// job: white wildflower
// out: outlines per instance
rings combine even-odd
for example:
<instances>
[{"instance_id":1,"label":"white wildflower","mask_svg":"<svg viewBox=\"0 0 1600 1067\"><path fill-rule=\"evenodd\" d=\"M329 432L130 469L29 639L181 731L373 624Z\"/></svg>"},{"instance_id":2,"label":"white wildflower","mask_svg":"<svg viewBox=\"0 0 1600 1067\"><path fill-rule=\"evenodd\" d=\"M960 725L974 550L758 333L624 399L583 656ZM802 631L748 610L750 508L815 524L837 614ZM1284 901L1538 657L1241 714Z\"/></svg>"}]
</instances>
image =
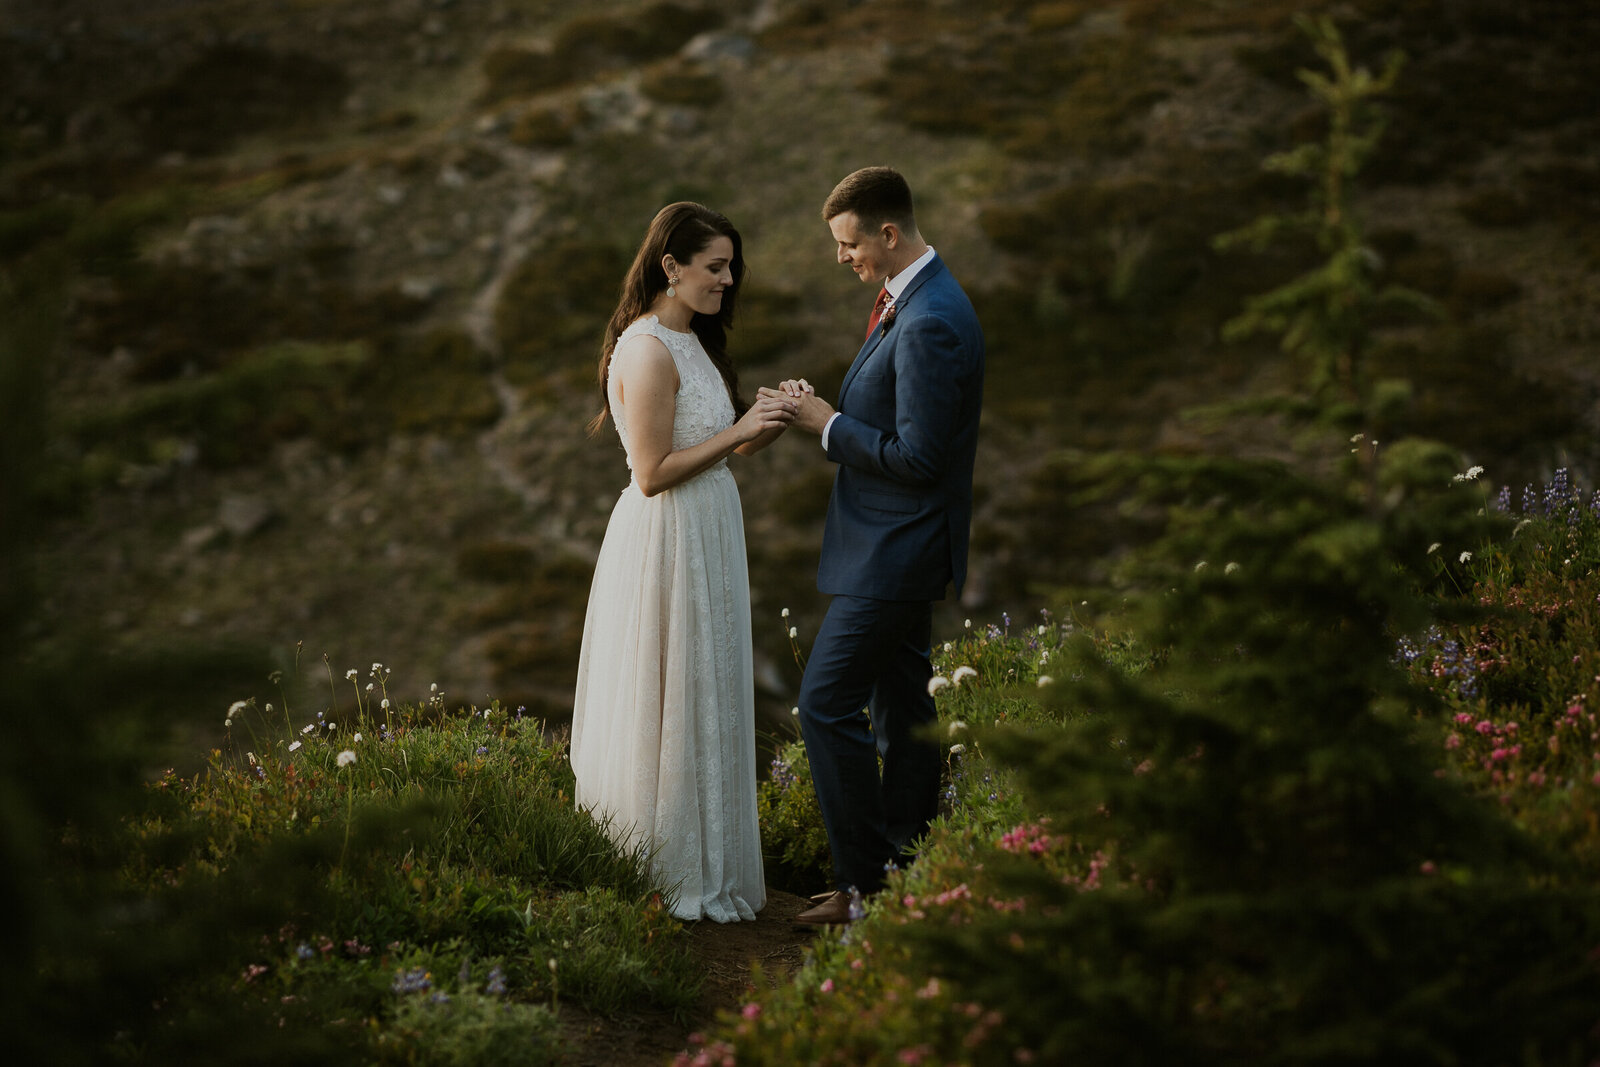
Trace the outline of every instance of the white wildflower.
<instances>
[{"instance_id":1,"label":"white wildflower","mask_svg":"<svg viewBox=\"0 0 1600 1067\"><path fill-rule=\"evenodd\" d=\"M1470 561L1472 557L1472 551L1463 551L1459 557L1459 562L1464 564Z\"/></svg>"},{"instance_id":2,"label":"white wildflower","mask_svg":"<svg viewBox=\"0 0 1600 1067\"><path fill-rule=\"evenodd\" d=\"M948 653L953 650L953 646L951 642L948 641L943 644L943 652Z\"/></svg>"},{"instance_id":3,"label":"white wildflower","mask_svg":"<svg viewBox=\"0 0 1600 1067\"><path fill-rule=\"evenodd\" d=\"M1225 574L1231 574L1235 573L1240 569L1240 565L1236 562L1231 561L1226 564L1224 570Z\"/></svg>"},{"instance_id":4,"label":"white wildflower","mask_svg":"<svg viewBox=\"0 0 1600 1067\"><path fill-rule=\"evenodd\" d=\"M967 723L957 720L950 723L948 730L948 734L953 737L967 729Z\"/></svg>"},{"instance_id":5,"label":"white wildflower","mask_svg":"<svg viewBox=\"0 0 1600 1067\"><path fill-rule=\"evenodd\" d=\"M966 618L964 621L964 628L971 630L972 622L970 618Z\"/></svg>"},{"instance_id":6,"label":"white wildflower","mask_svg":"<svg viewBox=\"0 0 1600 1067\"><path fill-rule=\"evenodd\" d=\"M288 747L288 751L292 752L297 750L302 746L302 742L298 741L293 741Z\"/></svg>"},{"instance_id":7,"label":"white wildflower","mask_svg":"<svg viewBox=\"0 0 1600 1067\"><path fill-rule=\"evenodd\" d=\"M1040 636L1044 636L1047 631L1047 627L1041 623L1037 628L1037 634Z\"/></svg>"},{"instance_id":8,"label":"white wildflower","mask_svg":"<svg viewBox=\"0 0 1600 1067\"><path fill-rule=\"evenodd\" d=\"M1466 475L1467 480L1474 480L1484 473L1484 467L1477 465L1473 465L1467 470Z\"/></svg>"},{"instance_id":9,"label":"white wildflower","mask_svg":"<svg viewBox=\"0 0 1600 1067\"><path fill-rule=\"evenodd\" d=\"M347 680L353 680L357 677L358 671L354 668L347 670L346 675Z\"/></svg>"},{"instance_id":10,"label":"white wildflower","mask_svg":"<svg viewBox=\"0 0 1600 1067\"><path fill-rule=\"evenodd\" d=\"M947 677L940 675L935 675L927 682L927 690L930 696L934 695L940 690L951 685L951 680Z\"/></svg>"},{"instance_id":11,"label":"white wildflower","mask_svg":"<svg viewBox=\"0 0 1600 1067\"><path fill-rule=\"evenodd\" d=\"M1365 436L1364 433L1355 433L1350 439L1351 443L1358 443L1363 440Z\"/></svg>"},{"instance_id":12,"label":"white wildflower","mask_svg":"<svg viewBox=\"0 0 1600 1067\"><path fill-rule=\"evenodd\" d=\"M437 693L439 688L437 683L433 683L430 687L430 692Z\"/></svg>"},{"instance_id":13,"label":"white wildflower","mask_svg":"<svg viewBox=\"0 0 1600 1067\"><path fill-rule=\"evenodd\" d=\"M272 704L269 703L265 705L265 714L270 715L272 714L274 709Z\"/></svg>"},{"instance_id":14,"label":"white wildflower","mask_svg":"<svg viewBox=\"0 0 1600 1067\"><path fill-rule=\"evenodd\" d=\"M796 639L798 635L798 631L796 627L790 627L788 632L788 636L792 639Z\"/></svg>"},{"instance_id":15,"label":"white wildflower","mask_svg":"<svg viewBox=\"0 0 1600 1067\"><path fill-rule=\"evenodd\" d=\"M796 706L791 708L791 716L798 718L799 714L799 708Z\"/></svg>"},{"instance_id":16,"label":"white wildflower","mask_svg":"<svg viewBox=\"0 0 1600 1067\"><path fill-rule=\"evenodd\" d=\"M347 749L340 752L336 758L337 767L343 767L352 764L356 761L356 753L352 750Z\"/></svg>"},{"instance_id":17,"label":"white wildflower","mask_svg":"<svg viewBox=\"0 0 1600 1067\"><path fill-rule=\"evenodd\" d=\"M380 708L383 710L389 710L391 705L390 704L390 699L385 698L381 701Z\"/></svg>"},{"instance_id":18,"label":"white wildflower","mask_svg":"<svg viewBox=\"0 0 1600 1067\"><path fill-rule=\"evenodd\" d=\"M305 735L313 732L317 725L316 723L310 723L301 730L301 734Z\"/></svg>"},{"instance_id":19,"label":"white wildflower","mask_svg":"<svg viewBox=\"0 0 1600 1067\"><path fill-rule=\"evenodd\" d=\"M969 666L963 665L958 667L951 673L951 682L959 687L968 677L973 678L977 677L978 673L975 669Z\"/></svg>"},{"instance_id":20,"label":"white wildflower","mask_svg":"<svg viewBox=\"0 0 1600 1067\"><path fill-rule=\"evenodd\" d=\"M233 703L229 708L227 714L229 718L245 710L249 706L246 701L240 700Z\"/></svg>"},{"instance_id":21,"label":"white wildflower","mask_svg":"<svg viewBox=\"0 0 1600 1067\"><path fill-rule=\"evenodd\" d=\"M1207 561L1202 560L1195 565L1194 572L1198 574L1204 570L1208 565Z\"/></svg>"},{"instance_id":22,"label":"white wildflower","mask_svg":"<svg viewBox=\"0 0 1600 1067\"><path fill-rule=\"evenodd\" d=\"M379 662L374 662L371 669L373 673L377 673L382 671L383 665Z\"/></svg>"},{"instance_id":23,"label":"white wildflower","mask_svg":"<svg viewBox=\"0 0 1600 1067\"><path fill-rule=\"evenodd\" d=\"M1053 684L1053 678L1049 675L1040 675L1037 680L1037 687L1042 688Z\"/></svg>"},{"instance_id":24,"label":"white wildflower","mask_svg":"<svg viewBox=\"0 0 1600 1067\"><path fill-rule=\"evenodd\" d=\"M353 743L361 743L363 739L363 735L359 732L356 732L353 736Z\"/></svg>"},{"instance_id":25,"label":"white wildflower","mask_svg":"<svg viewBox=\"0 0 1600 1067\"><path fill-rule=\"evenodd\" d=\"M958 756L964 753L965 749L964 744L957 743L957 744L951 746L949 753L953 756Z\"/></svg>"},{"instance_id":26,"label":"white wildflower","mask_svg":"<svg viewBox=\"0 0 1600 1067\"><path fill-rule=\"evenodd\" d=\"M786 607L781 610L781 618L789 618L791 613L789 608Z\"/></svg>"},{"instance_id":27,"label":"white wildflower","mask_svg":"<svg viewBox=\"0 0 1600 1067\"><path fill-rule=\"evenodd\" d=\"M370 693L374 691L374 683L368 683L365 688L366 692Z\"/></svg>"},{"instance_id":28,"label":"white wildflower","mask_svg":"<svg viewBox=\"0 0 1600 1067\"><path fill-rule=\"evenodd\" d=\"M1430 544L1426 554L1430 555L1436 552L1441 547L1441 543L1435 542Z\"/></svg>"}]
</instances>

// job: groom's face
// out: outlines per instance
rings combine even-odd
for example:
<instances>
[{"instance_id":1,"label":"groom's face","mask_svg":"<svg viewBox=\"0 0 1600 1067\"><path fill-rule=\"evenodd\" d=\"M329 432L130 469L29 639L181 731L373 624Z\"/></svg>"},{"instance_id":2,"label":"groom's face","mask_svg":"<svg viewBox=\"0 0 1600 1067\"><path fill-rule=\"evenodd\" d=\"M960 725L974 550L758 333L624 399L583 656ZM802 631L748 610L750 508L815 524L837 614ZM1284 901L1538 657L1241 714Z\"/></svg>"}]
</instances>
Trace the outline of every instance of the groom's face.
<instances>
[{"instance_id":1,"label":"groom's face","mask_svg":"<svg viewBox=\"0 0 1600 1067\"><path fill-rule=\"evenodd\" d=\"M853 212L845 212L830 219L828 224L837 247L837 262L850 267L863 282L880 285L891 276L892 244L895 232L891 226L886 225L873 232L865 232L857 215Z\"/></svg>"}]
</instances>

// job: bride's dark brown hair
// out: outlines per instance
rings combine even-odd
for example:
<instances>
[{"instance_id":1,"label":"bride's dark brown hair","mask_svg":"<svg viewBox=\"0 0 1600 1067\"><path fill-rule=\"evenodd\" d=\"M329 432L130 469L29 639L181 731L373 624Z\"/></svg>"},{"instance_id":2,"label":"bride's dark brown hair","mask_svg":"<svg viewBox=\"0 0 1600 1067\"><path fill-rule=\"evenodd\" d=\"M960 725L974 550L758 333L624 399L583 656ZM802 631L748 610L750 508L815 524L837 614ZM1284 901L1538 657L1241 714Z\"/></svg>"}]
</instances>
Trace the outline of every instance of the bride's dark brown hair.
<instances>
[{"instance_id":1,"label":"bride's dark brown hair","mask_svg":"<svg viewBox=\"0 0 1600 1067\"><path fill-rule=\"evenodd\" d=\"M645 315L670 282L662 266L663 257L670 254L678 263L686 266L718 236L730 238L734 252L729 267L733 282L723 292L721 306L716 315L694 314L690 325L725 382L737 419L749 408L739 395L737 373L727 353L727 331L732 325L736 300L746 273L741 236L725 216L696 202L678 202L662 208L653 220L622 283L618 305L606 328L597 374L603 408L588 425L591 436L602 427L610 410L607 386L609 367L619 336L628 326Z\"/></svg>"}]
</instances>

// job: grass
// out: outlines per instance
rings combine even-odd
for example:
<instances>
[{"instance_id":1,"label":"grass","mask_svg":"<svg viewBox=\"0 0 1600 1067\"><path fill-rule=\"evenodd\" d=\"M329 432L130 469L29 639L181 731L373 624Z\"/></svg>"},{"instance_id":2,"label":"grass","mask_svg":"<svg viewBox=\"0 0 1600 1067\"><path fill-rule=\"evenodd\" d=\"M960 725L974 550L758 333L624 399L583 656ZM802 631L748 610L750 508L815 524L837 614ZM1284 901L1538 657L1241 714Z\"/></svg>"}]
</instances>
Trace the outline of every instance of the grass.
<instances>
[{"instance_id":1,"label":"grass","mask_svg":"<svg viewBox=\"0 0 1600 1067\"><path fill-rule=\"evenodd\" d=\"M603 1014L649 1007L682 1014L694 1003L699 981L684 947L685 929L665 912L637 854L621 853L593 820L575 808L564 742L546 736L542 722L505 709L449 708L441 694L403 707L387 695L387 669L328 679L332 690L355 689L358 711L348 722L239 701L227 714L227 740L197 776L164 775L150 788L148 807L127 821L116 880L158 910L197 898L246 899L253 920L226 932L220 969L184 982L225 992L259 1022L327 1032L384 1062L481 1062L520 1039L534 1062L556 1061L555 1022L563 1001ZM132 1042L155 1040L144 1027L160 1028L160 1014L117 1021ZM292 856L296 863L258 884L262 872Z\"/></svg>"}]
</instances>

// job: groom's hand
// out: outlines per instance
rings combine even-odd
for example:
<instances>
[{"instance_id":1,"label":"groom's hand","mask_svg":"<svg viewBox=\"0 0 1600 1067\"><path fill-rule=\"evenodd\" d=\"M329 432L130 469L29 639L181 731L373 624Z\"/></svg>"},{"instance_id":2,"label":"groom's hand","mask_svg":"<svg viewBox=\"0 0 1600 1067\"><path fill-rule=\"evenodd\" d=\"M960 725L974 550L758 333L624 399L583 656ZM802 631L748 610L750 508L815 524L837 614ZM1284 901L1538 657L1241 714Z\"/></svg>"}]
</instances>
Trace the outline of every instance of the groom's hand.
<instances>
[{"instance_id":1,"label":"groom's hand","mask_svg":"<svg viewBox=\"0 0 1600 1067\"><path fill-rule=\"evenodd\" d=\"M792 426L819 435L834 412L831 405L817 397L812 386L802 378L782 381L778 388L761 387L757 392L762 396L786 397L797 401L797 408Z\"/></svg>"}]
</instances>

